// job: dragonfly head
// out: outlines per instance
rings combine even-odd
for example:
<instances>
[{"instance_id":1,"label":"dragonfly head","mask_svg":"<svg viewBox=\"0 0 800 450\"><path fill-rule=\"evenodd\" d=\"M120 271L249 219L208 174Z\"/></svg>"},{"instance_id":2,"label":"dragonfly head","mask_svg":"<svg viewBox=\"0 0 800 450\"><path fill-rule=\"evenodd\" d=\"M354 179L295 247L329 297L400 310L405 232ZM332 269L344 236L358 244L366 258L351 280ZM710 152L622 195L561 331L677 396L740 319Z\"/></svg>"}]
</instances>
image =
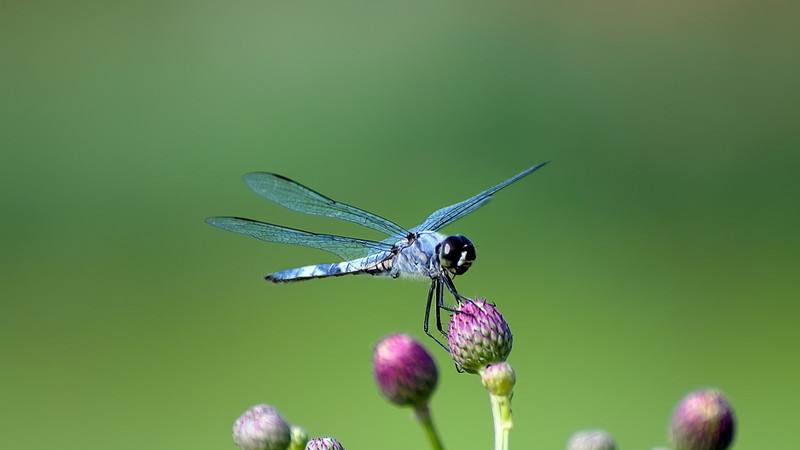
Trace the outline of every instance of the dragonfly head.
<instances>
[{"instance_id":1,"label":"dragonfly head","mask_svg":"<svg viewBox=\"0 0 800 450\"><path fill-rule=\"evenodd\" d=\"M471 241L464 236L460 235L446 237L441 243L437 245L437 253L441 267L456 275L460 275L466 272L476 258L476 253L475 248Z\"/></svg>"}]
</instances>

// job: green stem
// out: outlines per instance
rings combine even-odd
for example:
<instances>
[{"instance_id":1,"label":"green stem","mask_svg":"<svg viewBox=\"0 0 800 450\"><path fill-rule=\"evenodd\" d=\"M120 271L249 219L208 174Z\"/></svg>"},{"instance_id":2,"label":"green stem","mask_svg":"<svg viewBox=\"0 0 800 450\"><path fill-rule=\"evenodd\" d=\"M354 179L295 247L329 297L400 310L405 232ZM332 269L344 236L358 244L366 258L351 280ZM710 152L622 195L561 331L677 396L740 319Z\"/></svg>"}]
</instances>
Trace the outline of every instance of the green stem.
<instances>
[{"instance_id":1,"label":"green stem","mask_svg":"<svg viewBox=\"0 0 800 450\"><path fill-rule=\"evenodd\" d=\"M415 415L417 419L422 426L433 450L444 450L441 440L433 423L429 406L426 404L415 407Z\"/></svg>"},{"instance_id":2,"label":"green stem","mask_svg":"<svg viewBox=\"0 0 800 450\"><path fill-rule=\"evenodd\" d=\"M491 403L494 422L495 441L494 450L509 450L509 436L513 423L511 413L511 400L510 396L499 396L490 394Z\"/></svg>"}]
</instances>

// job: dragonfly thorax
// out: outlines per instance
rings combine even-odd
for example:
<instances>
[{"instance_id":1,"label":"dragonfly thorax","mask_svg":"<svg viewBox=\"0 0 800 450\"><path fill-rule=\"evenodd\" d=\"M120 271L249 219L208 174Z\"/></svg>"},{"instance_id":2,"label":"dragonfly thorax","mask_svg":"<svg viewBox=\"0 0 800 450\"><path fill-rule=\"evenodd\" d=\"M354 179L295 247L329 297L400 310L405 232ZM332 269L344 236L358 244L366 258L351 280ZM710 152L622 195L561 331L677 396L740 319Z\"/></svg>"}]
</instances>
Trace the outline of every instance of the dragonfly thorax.
<instances>
[{"instance_id":1,"label":"dragonfly thorax","mask_svg":"<svg viewBox=\"0 0 800 450\"><path fill-rule=\"evenodd\" d=\"M454 235L448 237L436 246L436 251L441 267L455 275L460 275L466 272L476 258L476 253L475 248L471 241L464 236L460 235Z\"/></svg>"}]
</instances>

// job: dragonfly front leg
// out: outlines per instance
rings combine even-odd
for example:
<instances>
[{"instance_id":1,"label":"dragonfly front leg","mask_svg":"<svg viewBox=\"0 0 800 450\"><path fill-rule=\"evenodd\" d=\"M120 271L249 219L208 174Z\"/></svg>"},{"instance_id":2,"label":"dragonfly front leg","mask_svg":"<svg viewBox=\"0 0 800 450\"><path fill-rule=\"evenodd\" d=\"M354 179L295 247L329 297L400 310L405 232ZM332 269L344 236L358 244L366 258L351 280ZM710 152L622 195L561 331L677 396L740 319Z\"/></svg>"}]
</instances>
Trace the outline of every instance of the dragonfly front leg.
<instances>
[{"instance_id":1,"label":"dragonfly front leg","mask_svg":"<svg viewBox=\"0 0 800 450\"><path fill-rule=\"evenodd\" d=\"M441 283L447 285L448 289L455 298L457 303L466 302L471 302L472 300L459 294L458 294L452 281L446 273L441 276ZM444 306L443 293L440 298L438 308L446 311L457 314L465 314L469 316L474 317L471 313L462 311Z\"/></svg>"},{"instance_id":2,"label":"dragonfly front leg","mask_svg":"<svg viewBox=\"0 0 800 450\"><path fill-rule=\"evenodd\" d=\"M425 333L444 349L449 353L449 348L440 341L429 330L429 326L430 312L432 304L434 292L437 292L437 303L436 307L437 323L437 327L441 332L441 326L439 314L439 308L438 301L439 293L443 291L439 279L433 279L427 296L425 315L423 327Z\"/></svg>"},{"instance_id":3,"label":"dragonfly front leg","mask_svg":"<svg viewBox=\"0 0 800 450\"><path fill-rule=\"evenodd\" d=\"M455 288L451 280L445 275L440 277L439 288L437 294L437 308L455 314L466 314L471 316L473 314L451 308L445 305L443 290L443 285L447 284L450 291L456 299L457 303L464 301L471 301L469 298L462 296L455 291ZM437 314L439 330L444 334L440 324L440 319Z\"/></svg>"},{"instance_id":4,"label":"dragonfly front leg","mask_svg":"<svg viewBox=\"0 0 800 450\"><path fill-rule=\"evenodd\" d=\"M447 273L443 273L441 277L440 277L450 292L454 297L457 303L462 303L460 302L470 300L466 297L463 297L458 293L452 280Z\"/></svg>"}]
</instances>

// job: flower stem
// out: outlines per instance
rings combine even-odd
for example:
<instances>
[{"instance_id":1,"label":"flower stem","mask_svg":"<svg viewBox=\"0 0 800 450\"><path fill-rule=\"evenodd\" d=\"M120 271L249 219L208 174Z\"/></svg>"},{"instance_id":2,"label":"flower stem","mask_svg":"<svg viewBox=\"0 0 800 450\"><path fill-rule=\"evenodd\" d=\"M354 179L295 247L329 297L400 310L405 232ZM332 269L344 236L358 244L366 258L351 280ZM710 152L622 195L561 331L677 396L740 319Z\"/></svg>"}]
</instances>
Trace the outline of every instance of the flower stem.
<instances>
[{"instance_id":1,"label":"flower stem","mask_svg":"<svg viewBox=\"0 0 800 450\"><path fill-rule=\"evenodd\" d=\"M441 440L433 423L429 406L426 404L414 408L416 418L422 426L433 450L444 450Z\"/></svg>"},{"instance_id":2,"label":"flower stem","mask_svg":"<svg viewBox=\"0 0 800 450\"><path fill-rule=\"evenodd\" d=\"M495 441L494 450L509 450L509 436L513 423L511 413L511 396L501 396L490 394L491 403L494 422Z\"/></svg>"}]
</instances>

